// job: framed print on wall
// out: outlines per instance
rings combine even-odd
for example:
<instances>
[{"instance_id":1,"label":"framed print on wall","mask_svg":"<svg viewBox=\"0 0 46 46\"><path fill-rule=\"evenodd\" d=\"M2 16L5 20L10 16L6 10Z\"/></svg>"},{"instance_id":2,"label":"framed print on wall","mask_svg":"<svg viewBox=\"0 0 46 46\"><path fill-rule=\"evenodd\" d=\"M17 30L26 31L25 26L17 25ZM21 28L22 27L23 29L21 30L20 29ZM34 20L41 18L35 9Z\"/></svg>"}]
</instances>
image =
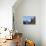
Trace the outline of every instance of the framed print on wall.
<instances>
[{"instance_id":1,"label":"framed print on wall","mask_svg":"<svg viewBox=\"0 0 46 46\"><path fill-rule=\"evenodd\" d=\"M23 24L26 24L24 25L29 24L35 24L36 22L36 17L34 16L23 16Z\"/></svg>"}]
</instances>

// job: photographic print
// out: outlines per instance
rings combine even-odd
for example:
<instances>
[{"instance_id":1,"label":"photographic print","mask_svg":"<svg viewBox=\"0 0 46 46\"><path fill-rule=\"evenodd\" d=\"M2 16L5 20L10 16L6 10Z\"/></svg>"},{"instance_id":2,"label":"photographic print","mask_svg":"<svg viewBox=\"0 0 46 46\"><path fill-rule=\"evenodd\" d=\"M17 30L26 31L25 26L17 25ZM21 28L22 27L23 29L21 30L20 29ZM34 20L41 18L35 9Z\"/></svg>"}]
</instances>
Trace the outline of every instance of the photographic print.
<instances>
[{"instance_id":1,"label":"photographic print","mask_svg":"<svg viewBox=\"0 0 46 46\"><path fill-rule=\"evenodd\" d=\"M36 19L35 21L36 17L34 16L23 16L23 24L35 24L36 23Z\"/></svg>"}]
</instances>

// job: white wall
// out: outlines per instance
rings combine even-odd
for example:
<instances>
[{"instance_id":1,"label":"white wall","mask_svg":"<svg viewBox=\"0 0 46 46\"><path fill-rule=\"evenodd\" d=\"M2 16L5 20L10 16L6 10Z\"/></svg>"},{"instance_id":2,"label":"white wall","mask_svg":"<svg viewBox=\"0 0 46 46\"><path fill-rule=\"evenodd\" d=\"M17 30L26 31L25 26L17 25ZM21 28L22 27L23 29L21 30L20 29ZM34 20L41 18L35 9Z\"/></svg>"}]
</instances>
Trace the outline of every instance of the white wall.
<instances>
[{"instance_id":1,"label":"white wall","mask_svg":"<svg viewBox=\"0 0 46 46\"><path fill-rule=\"evenodd\" d=\"M12 28L12 8L13 4L17 1L15 0L0 0L0 27L6 27L10 29Z\"/></svg>"},{"instance_id":2,"label":"white wall","mask_svg":"<svg viewBox=\"0 0 46 46\"><path fill-rule=\"evenodd\" d=\"M42 45L40 45L40 46L46 46L46 0L41 0L41 3L40 0L31 0L30 2L25 2L23 3L22 1L21 5L17 5L17 3L13 6L14 15L15 15L15 27L19 32L23 32L24 36L25 36L30 39L31 38L31 39L34 39L36 42L38 46L39 46L40 41ZM23 16L36 16L36 25L23 25L22 21L23 22L23 18L22 18ZM29 36L29 35L31 35ZM30 37L30 36L32 36ZM29 8L29 9L28 8ZM28 35L27 35L28 34Z\"/></svg>"},{"instance_id":3,"label":"white wall","mask_svg":"<svg viewBox=\"0 0 46 46\"><path fill-rule=\"evenodd\" d=\"M16 7L17 4L13 6L14 10L13 8L14 12L13 10L14 14L15 20L15 27L18 31L23 33L25 38L28 37L26 38L31 39L35 41L36 45L37 46L42 46L40 45L41 43L41 27L40 23L41 13L41 0L23 0L23 2L19 5ZM23 22L23 16L36 16L36 24L34 25L24 25Z\"/></svg>"},{"instance_id":4,"label":"white wall","mask_svg":"<svg viewBox=\"0 0 46 46\"><path fill-rule=\"evenodd\" d=\"M42 0L41 3L41 34L42 42L42 46L46 46L46 0Z\"/></svg>"}]
</instances>

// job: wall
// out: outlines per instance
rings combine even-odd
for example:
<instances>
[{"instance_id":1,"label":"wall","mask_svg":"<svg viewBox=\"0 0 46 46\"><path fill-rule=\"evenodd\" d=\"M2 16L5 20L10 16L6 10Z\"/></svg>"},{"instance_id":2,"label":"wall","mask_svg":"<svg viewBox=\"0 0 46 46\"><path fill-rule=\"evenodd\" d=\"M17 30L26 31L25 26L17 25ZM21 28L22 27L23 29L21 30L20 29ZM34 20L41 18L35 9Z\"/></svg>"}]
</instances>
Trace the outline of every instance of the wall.
<instances>
[{"instance_id":1,"label":"wall","mask_svg":"<svg viewBox=\"0 0 46 46\"><path fill-rule=\"evenodd\" d=\"M41 27L40 23L41 13L41 0L24 0L18 5L19 4L14 5L13 7L13 11L15 22L14 21L15 25L15 29L19 30L18 31L18 32L22 32L25 38L31 39L35 41L36 45L37 46L41 46ZM36 24L34 25L24 25L23 22L23 16L36 16ZM17 5L17 8L16 6Z\"/></svg>"},{"instance_id":2,"label":"wall","mask_svg":"<svg viewBox=\"0 0 46 46\"><path fill-rule=\"evenodd\" d=\"M42 46L46 46L46 0L42 0L41 3L41 34L42 42Z\"/></svg>"}]
</instances>

